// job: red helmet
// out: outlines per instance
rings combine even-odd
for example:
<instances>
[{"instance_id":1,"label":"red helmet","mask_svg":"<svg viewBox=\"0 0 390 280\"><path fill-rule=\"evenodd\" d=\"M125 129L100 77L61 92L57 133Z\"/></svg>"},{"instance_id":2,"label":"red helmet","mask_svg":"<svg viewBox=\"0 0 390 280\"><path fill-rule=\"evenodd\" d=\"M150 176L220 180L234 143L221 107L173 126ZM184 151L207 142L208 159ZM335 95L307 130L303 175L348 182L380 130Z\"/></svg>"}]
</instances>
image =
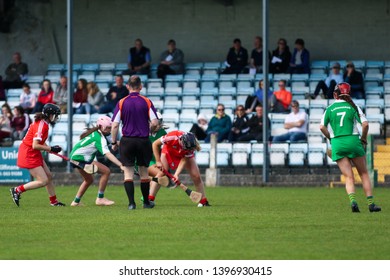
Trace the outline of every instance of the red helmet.
<instances>
[{"instance_id":1,"label":"red helmet","mask_svg":"<svg viewBox=\"0 0 390 280\"><path fill-rule=\"evenodd\" d=\"M337 84L334 91L338 96L341 95L350 95L351 89L351 87L349 83L343 82L338 84Z\"/></svg>"}]
</instances>

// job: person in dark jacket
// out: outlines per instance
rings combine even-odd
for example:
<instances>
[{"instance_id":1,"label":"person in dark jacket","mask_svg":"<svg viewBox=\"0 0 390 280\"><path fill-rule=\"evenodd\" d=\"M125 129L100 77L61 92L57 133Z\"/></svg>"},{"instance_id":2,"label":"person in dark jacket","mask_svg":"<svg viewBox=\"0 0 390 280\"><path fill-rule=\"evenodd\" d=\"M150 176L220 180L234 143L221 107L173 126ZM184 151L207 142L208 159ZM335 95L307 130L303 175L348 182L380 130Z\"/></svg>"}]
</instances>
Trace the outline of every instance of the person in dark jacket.
<instances>
[{"instance_id":1,"label":"person in dark jacket","mask_svg":"<svg viewBox=\"0 0 390 280\"><path fill-rule=\"evenodd\" d=\"M310 55L309 51L305 48L304 40L302 39L297 39L295 42L295 46L293 54L290 61L290 71L288 71L292 74L309 74L310 72Z\"/></svg>"},{"instance_id":2,"label":"person in dark jacket","mask_svg":"<svg viewBox=\"0 0 390 280\"><path fill-rule=\"evenodd\" d=\"M151 61L151 56L149 48L143 46L143 43L141 39L136 39L135 42L135 46L129 49L128 62L128 69L124 71L123 70L123 74L131 75L138 74L149 74Z\"/></svg>"},{"instance_id":3,"label":"person in dark jacket","mask_svg":"<svg viewBox=\"0 0 390 280\"><path fill-rule=\"evenodd\" d=\"M259 142L263 142L263 108L261 104L260 104L255 107L256 114L252 116L249 120L247 124L249 128L249 132L246 134L241 136L238 140L240 142L255 140ZM270 126L270 122L268 118L268 129Z\"/></svg>"},{"instance_id":4,"label":"person in dark jacket","mask_svg":"<svg viewBox=\"0 0 390 280\"><path fill-rule=\"evenodd\" d=\"M118 75L115 77L116 85L110 88L106 96L107 100L105 104L100 107L98 113L103 114L113 112L118 101L129 94L129 90L127 88L124 84L124 81L122 75Z\"/></svg>"},{"instance_id":5,"label":"person in dark jacket","mask_svg":"<svg viewBox=\"0 0 390 280\"><path fill-rule=\"evenodd\" d=\"M235 116L233 122L232 127L229 133L228 140L230 142L236 142L239 138L247 133L248 133L249 129L248 124L248 117L246 116L245 109L243 105L238 105L235 111Z\"/></svg>"},{"instance_id":6,"label":"person in dark jacket","mask_svg":"<svg viewBox=\"0 0 390 280\"><path fill-rule=\"evenodd\" d=\"M279 73L288 73L289 64L291 60L291 53L288 45L286 40L282 38L281 37L278 41L278 45L277 47L272 53L270 64L270 73L274 74Z\"/></svg>"},{"instance_id":7,"label":"person in dark jacket","mask_svg":"<svg viewBox=\"0 0 390 280\"><path fill-rule=\"evenodd\" d=\"M361 99L365 99L364 82L362 73L356 70L354 65L352 62L348 62L346 66L346 70L343 76L344 80L344 82L349 83L351 86L351 96L352 98Z\"/></svg>"},{"instance_id":8,"label":"person in dark jacket","mask_svg":"<svg viewBox=\"0 0 390 280\"><path fill-rule=\"evenodd\" d=\"M225 74L237 74L242 73L244 69L248 64L248 53L246 49L241 46L241 40L237 38L233 42L233 47L229 49L229 50L226 63L227 67L225 69L222 73Z\"/></svg>"}]
</instances>

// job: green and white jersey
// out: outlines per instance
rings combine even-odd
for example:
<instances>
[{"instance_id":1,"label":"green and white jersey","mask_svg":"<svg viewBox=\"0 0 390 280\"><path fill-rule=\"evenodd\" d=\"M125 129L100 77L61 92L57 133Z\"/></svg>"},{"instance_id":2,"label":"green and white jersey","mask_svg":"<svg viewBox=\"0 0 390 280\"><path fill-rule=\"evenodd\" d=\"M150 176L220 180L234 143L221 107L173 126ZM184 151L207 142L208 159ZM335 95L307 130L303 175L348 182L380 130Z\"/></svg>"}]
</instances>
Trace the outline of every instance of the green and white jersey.
<instances>
[{"instance_id":1,"label":"green and white jersey","mask_svg":"<svg viewBox=\"0 0 390 280\"><path fill-rule=\"evenodd\" d=\"M93 161L95 157L97 152L102 153L100 154L104 155L109 152L107 141L105 137L98 131L94 131L94 132L82 139L78 142L76 144L73 148L70 154L70 159L81 162L89 162L89 163Z\"/></svg>"},{"instance_id":2,"label":"green and white jersey","mask_svg":"<svg viewBox=\"0 0 390 280\"><path fill-rule=\"evenodd\" d=\"M357 106L359 113L359 115L356 111L349 103L343 100L337 100L327 108L321 120L321 124L327 127L330 133L331 138L337 138L335 137L354 135L359 135L359 128L362 122L368 121L365 116L361 109Z\"/></svg>"}]
</instances>

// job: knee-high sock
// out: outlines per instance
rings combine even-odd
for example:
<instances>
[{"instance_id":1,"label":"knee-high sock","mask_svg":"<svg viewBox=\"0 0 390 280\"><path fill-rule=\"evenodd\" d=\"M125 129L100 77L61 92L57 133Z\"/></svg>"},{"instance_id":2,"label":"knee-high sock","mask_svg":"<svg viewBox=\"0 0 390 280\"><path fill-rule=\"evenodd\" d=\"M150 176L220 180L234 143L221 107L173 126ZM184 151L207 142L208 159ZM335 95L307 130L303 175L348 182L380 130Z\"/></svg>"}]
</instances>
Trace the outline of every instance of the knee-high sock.
<instances>
[{"instance_id":1,"label":"knee-high sock","mask_svg":"<svg viewBox=\"0 0 390 280\"><path fill-rule=\"evenodd\" d=\"M124 182L124 186L127 196L128 196L129 204L135 204L134 197L134 184L133 180L127 180Z\"/></svg>"},{"instance_id":2,"label":"knee-high sock","mask_svg":"<svg viewBox=\"0 0 390 280\"><path fill-rule=\"evenodd\" d=\"M143 197L143 199L145 204L149 204L149 196L150 184L150 180L148 179L144 180L141 180L141 190Z\"/></svg>"}]
</instances>

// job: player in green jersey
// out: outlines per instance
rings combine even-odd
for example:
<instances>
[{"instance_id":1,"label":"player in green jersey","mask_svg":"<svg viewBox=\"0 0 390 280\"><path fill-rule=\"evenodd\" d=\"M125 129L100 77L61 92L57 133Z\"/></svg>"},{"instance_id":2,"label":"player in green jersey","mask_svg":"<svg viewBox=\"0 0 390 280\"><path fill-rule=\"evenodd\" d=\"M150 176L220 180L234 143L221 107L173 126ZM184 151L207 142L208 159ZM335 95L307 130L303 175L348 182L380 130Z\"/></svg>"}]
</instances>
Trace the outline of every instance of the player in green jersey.
<instances>
[{"instance_id":1,"label":"player in green jersey","mask_svg":"<svg viewBox=\"0 0 390 280\"><path fill-rule=\"evenodd\" d=\"M104 194L110 174L110 169L106 166L98 161L94 161L95 157L98 152L103 155L104 155L111 161L123 170L123 167L120 161L109 151L107 141L105 137L111 133L112 120L107 116L101 116L97 121L97 126L87 130L80 136L80 140L73 148L70 154L70 159L83 164L92 164L97 167L97 171L101 176L99 183L98 195L95 204L101 206L108 206L114 204L114 201L109 200L104 197ZM93 175L87 173L77 165L73 165L79 172L83 178L83 182L82 182L74 200L71 204L71 206L80 206L82 205L80 201L82 197L88 188L93 182Z\"/></svg>"},{"instance_id":2,"label":"player in green jersey","mask_svg":"<svg viewBox=\"0 0 390 280\"><path fill-rule=\"evenodd\" d=\"M338 167L346 179L346 190L350 200L350 204L353 212L360 212L355 196L354 174L352 168L352 162L357 169L362 182L364 191L367 198L368 207L370 212L378 212L382 209L373 202L373 194L369 176L366 165L365 148L369 126L366 118L361 109L355 105L350 95L351 87L348 83L341 83L336 86L334 93L335 102L327 108L322 118L320 129L326 138L331 142L332 148L332 160L337 162ZM362 125L362 133L359 139L358 123Z\"/></svg>"}]
</instances>

